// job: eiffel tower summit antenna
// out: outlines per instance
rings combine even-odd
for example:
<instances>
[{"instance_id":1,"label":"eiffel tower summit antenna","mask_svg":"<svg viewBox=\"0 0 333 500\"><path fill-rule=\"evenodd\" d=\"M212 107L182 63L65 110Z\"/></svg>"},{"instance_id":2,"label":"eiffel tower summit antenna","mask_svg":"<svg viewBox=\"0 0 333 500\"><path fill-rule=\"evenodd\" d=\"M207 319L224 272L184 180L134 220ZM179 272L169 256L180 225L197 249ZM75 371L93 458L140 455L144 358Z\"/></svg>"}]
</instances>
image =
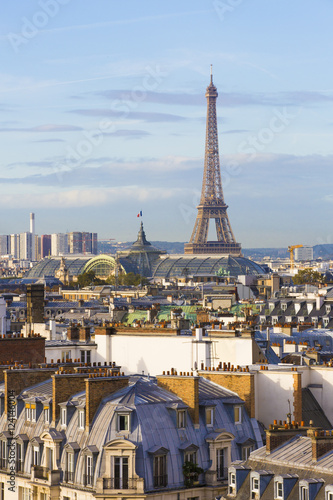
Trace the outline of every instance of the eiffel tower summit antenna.
<instances>
[{"instance_id":1,"label":"eiffel tower summit antenna","mask_svg":"<svg viewBox=\"0 0 333 500\"><path fill-rule=\"evenodd\" d=\"M217 89L213 83L212 64L210 70L210 83L206 90L207 105L206 138L204 169L201 196L194 228L189 243L185 244L184 249L184 254L224 254L241 255L241 245L236 242L229 220L227 213L227 206L224 201L222 186L219 156L216 106L216 102L218 95ZM216 229L217 241L207 241L209 225L210 219L214 219Z\"/></svg>"}]
</instances>

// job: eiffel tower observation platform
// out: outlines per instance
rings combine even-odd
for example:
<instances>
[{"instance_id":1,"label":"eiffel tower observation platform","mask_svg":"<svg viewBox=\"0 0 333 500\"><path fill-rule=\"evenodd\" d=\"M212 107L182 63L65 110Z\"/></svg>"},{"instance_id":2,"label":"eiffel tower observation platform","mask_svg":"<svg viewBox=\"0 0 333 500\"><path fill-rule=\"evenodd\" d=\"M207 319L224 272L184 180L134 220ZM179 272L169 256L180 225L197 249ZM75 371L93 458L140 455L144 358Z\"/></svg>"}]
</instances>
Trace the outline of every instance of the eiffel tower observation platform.
<instances>
[{"instance_id":1,"label":"eiffel tower observation platform","mask_svg":"<svg viewBox=\"0 0 333 500\"><path fill-rule=\"evenodd\" d=\"M185 244L184 249L184 254L204 254L223 255L227 254L237 256L241 256L241 244L236 242L230 223L227 212L228 207L224 201L221 178L219 154L217 121L216 104L218 95L217 89L213 83L212 68L211 70L210 83L206 90L207 108L205 157L202 188L200 202L197 216L192 234L189 243ZM217 241L207 241L210 220L215 224Z\"/></svg>"},{"instance_id":2,"label":"eiffel tower observation platform","mask_svg":"<svg viewBox=\"0 0 333 500\"><path fill-rule=\"evenodd\" d=\"M225 243L218 241L208 241L204 244L196 243L189 243L184 245L184 254L209 254L213 255L220 254L241 255L241 245L238 243Z\"/></svg>"}]
</instances>

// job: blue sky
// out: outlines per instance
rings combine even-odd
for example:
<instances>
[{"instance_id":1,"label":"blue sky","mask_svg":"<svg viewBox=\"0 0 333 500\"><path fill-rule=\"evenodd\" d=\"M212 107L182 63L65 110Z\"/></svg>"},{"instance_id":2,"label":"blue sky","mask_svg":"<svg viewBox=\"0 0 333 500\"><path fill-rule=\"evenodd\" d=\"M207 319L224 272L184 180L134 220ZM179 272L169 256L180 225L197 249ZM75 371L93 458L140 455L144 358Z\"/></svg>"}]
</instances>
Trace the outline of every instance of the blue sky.
<instances>
[{"instance_id":1,"label":"blue sky","mask_svg":"<svg viewBox=\"0 0 333 500\"><path fill-rule=\"evenodd\" d=\"M1 235L29 229L29 212L35 212L37 234L72 231L94 231L102 238L129 241L135 239L140 224L136 216L141 209L148 240L188 241L194 224L202 180L204 151L206 104L205 94L211 63L218 92L219 143L224 194L233 231L243 247L274 247L295 244L333 243L333 231L330 227L333 209L332 128L333 78L331 25L333 6L331 0L301 0L270 2L266 0L185 0L181 1L115 0L12 0L2 4L1 27L0 127Z\"/></svg>"}]
</instances>

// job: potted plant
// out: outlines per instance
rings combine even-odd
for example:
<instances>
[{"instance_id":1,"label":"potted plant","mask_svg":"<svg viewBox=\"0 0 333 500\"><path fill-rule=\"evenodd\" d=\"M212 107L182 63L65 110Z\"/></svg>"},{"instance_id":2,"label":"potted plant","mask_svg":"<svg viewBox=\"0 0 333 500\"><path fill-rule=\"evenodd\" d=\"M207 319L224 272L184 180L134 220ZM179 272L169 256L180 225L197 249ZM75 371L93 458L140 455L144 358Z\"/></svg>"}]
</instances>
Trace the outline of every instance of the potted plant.
<instances>
[{"instance_id":1,"label":"potted plant","mask_svg":"<svg viewBox=\"0 0 333 500\"><path fill-rule=\"evenodd\" d=\"M185 461L183 465L183 471L185 487L189 488L195 485L199 484L198 479L200 474L204 472L202 468L200 467L195 463L189 461Z\"/></svg>"}]
</instances>

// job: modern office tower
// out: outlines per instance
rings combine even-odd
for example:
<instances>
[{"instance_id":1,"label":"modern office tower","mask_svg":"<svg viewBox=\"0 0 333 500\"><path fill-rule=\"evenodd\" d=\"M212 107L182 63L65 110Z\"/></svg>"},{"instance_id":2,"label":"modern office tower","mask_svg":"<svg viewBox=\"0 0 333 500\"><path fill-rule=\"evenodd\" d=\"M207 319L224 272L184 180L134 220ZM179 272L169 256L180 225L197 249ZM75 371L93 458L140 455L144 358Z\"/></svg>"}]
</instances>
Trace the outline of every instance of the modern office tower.
<instances>
[{"instance_id":1,"label":"modern office tower","mask_svg":"<svg viewBox=\"0 0 333 500\"><path fill-rule=\"evenodd\" d=\"M68 243L69 253L72 254L78 254L82 253L82 233L80 232L71 232L69 233L68 234Z\"/></svg>"},{"instance_id":2,"label":"modern office tower","mask_svg":"<svg viewBox=\"0 0 333 500\"><path fill-rule=\"evenodd\" d=\"M69 254L88 254L92 253L93 254L97 254L97 233L81 232L68 232L68 238Z\"/></svg>"},{"instance_id":3,"label":"modern office tower","mask_svg":"<svg viewBox=\"0 0 333 500\"><path fill-rule=\"evenodd\" d=\"M297 261L308 261L313 260L313 247L309 246L302 246L304 247L295 248L294 253L295 257L293 258Z\"/></svg>"},{"instance_id":4,"label":"modern office tower","mask_svg":"<svg viewBox=\"0 0 333 500\"><path fill-rule=\"evenodd\" d=\"M210 83L206 90L207 106L206 136L205 157L202 189L200 202L197 208L198 212L193 231L189 243L185 244L184 249L184 254L224 254L241 255L241 245L237 243L233 234L227 213L228 206L225 203L223 195L221 177L219 155L216 104L218 95L217 90L213 83L212 71ZM211 218L215 222L217 241L208 241L208 233L209 225Z\"/></svg>"},{"instance_id":5,"label":"modern office tower","mask_svg":"<svg viewBox=\"0 0 333 500\"><path fill-rule=\"evenodd\" d=\"M26 233L22 233L18 236L20 237L20 241L19 258L23 260L27 260L31 261L34 260L33 251L33 245L34 239L33 234L29 232L24 232Z\"/></svg>"},{"instance_id":6,"label":"modern office tower","mask_svg":"<svg viewBox=\"0 0 333 500\"><path fill-rule=\"evenodd\" d=\"M11 234L10 237L10 254L14 257L12 258L16 259L20 258L20 235L18 234Z\"/></svg>"},{"instance_id":7,"label":"modern office tower","mask_svg":"<svg viewBox=\"0 0 333 500\"><path fill-rule=\"evenodd\" d=\"M98 252L97 247L98 240L97 233L91 233L92 237L92 246L91 253L95 255L97 255Z\"/></svg>"},{"instance_id":8,"label":"modern office tower","mask_svg":"<svg viewBox=\"0 0 333 500\"><path fill-rule=\"evenodd\" d=\"M41 258L44 258L50 255L51 255L51 235L42 235L41 238L41 248L40 252L41 254Z\"/></svg>"},{"instance_id":9,"label":"modern office tower","mask_svg":"<svg viewBox=\"0 0 333 500\"><path fill-rule=\"evenodd\" d=\"M56 256L66 254L68 253L68 238L67 234L63 233L55 233L51 235L51 254L52 256Z\"/></svg>"},{"instance_id":10,"label":"modern office tower","mask_svg":"<svg viewBox=\"0 0 333 500\"><path fill-rule=\"evenodd\" d=\"M0 235L0 255L6 255L10 254L10 236L8 235Z\"/></svg>"}]
</instances>

